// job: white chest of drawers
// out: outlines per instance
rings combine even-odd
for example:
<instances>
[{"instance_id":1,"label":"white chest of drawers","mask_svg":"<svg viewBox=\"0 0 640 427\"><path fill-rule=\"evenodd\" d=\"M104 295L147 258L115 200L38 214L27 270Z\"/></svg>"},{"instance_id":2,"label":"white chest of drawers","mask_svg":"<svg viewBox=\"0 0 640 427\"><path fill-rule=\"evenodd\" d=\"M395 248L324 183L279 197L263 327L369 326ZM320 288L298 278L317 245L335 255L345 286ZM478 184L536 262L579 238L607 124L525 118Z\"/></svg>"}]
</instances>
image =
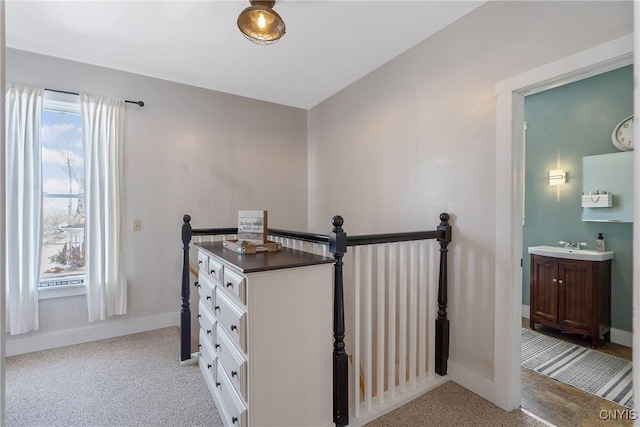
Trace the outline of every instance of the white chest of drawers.
<instances>
[{"instance_id":1,"label":"white chest of drawers","mask_svg":"<svg viewBox=\"0 0 640 427\"><path fill-rule=\"evenodd\" d=\"M199 365L223 421L227 426L332 426L332 365L333 259L285 248L279 252L239 255L216 242L198 244L200 351Z\"/></svg>"}]
</instances>

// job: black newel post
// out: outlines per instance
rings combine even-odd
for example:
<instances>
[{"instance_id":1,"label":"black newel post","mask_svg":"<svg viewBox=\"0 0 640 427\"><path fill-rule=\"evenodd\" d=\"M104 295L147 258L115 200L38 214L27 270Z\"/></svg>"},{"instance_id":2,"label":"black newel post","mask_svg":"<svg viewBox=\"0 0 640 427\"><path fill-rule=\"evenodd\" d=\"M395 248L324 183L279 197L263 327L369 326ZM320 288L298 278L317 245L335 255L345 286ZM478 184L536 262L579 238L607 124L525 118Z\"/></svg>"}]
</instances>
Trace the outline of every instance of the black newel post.
<instances>
[{"instance_id":1,"label":"black newel post","mask_svg":"<svg viewBox=\"0 0 640 427\"><path fill-rule=\"evenodd\" d=\"M333 421L337 427L342 427L348 425L348 415L349 411L348 398L348 361L344 342L345 332L343 286L343 263L342 259L347 250L347 236L342 227L344 221L341 216L333 216L332 223L334 227L329 236L329 250L335 257L334 282L334 320L333 324L334 330L333 371Z\"/></svg>"},{"instance_id":2,"label":"black newel post","mask_svg":"<svg viewBox=\"0 0 640 427\"><path fill-rule=\"evenodd\" d=\"M447 213L443 213L439 216L441 221L436 230L441 231L441 236L437 239L440 245L440 265L439 276L438 299L438 313L436 321L435 352L435 372L443 377L447 372L447 363L449 352L449 321L447 317L447 259L448 245L451 241L451 227L448 222L450 217Z\"/></svg>"},{"instance_id":3,"label":"black newel post","mask_svg":"<svg viewBox=\"0 0 640 427\"><path fill-rule=\"evenodd\" d=\"M180 360L183 361L190 359L191 353L191 344L190 340L191 330L191 312L189 298L190 300L189 275L189 245L192 235L192 230L190 224L191 217L188 215L184 215L182 229L183 255L182 284L181 324L181 351Z\"/></svg>"}]
</instances>

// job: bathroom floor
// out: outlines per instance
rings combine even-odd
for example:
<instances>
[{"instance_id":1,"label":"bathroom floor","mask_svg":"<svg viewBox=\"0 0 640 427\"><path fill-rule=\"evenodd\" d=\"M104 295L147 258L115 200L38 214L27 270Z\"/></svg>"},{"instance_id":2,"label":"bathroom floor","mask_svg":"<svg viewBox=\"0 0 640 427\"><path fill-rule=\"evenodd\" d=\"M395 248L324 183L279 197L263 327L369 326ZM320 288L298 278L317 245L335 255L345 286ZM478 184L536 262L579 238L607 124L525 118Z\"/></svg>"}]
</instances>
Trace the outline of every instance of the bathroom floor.
<instances>
[{"instance_id":1,"label":"bathroom floor","mask_svg":"<svg viewBox=\"0 0 640 427\"><path fill-rule=\"evenodd\" d=\"M521 367L521 408L557 426L600 426L633 425L633 419L603 419L602 414L608 415L608 411L624 411L626 408L577 389L573 387L527 369ZM590 338L574 334L568 334L549 328L537 325L536 331L581 346L590 347ZM632 348L605 341L598 350L605 353L631 361L632 355ZM529 328L529 320L522 318L522 328Z\"/></svg>"}]
</instances>

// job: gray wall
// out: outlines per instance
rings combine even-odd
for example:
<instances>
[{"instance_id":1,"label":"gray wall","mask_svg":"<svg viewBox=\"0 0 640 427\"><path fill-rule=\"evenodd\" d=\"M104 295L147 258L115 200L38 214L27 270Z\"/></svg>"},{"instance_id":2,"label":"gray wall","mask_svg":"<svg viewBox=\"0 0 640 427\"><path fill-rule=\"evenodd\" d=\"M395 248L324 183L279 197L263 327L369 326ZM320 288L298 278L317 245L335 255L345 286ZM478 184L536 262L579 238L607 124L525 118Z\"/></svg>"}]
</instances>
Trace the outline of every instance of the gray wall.
<instances>
[{"instance_id":1,"label":"gray wall","mask_svg":"<svg viewBox=\"0 0 640 427\"><path fill-rule=\"evenodd\" d=\"M496 82L599 44L633 32L632 2L510 2L489 2L310 110L309 117L309 228L320 232L334 213L341 213L345 219L345 230L352 234L434 228L440 211L452 213L454 243L450 247L450 272L451 362L491 380L494 372L495 225L496 105L493 88ZM454 376L456 380L469 385L469 380Z\"/></svg>"},{"instance_id":2,"label":"gray wall","mask_svg":"<svg viewBox=\"0 0 640 427\"><path fill-rule=\"evenodd\" d=\"M145 107L126 105L125 154L126 237L128 276L128 314L104 322L128 321L180 311L181 232L182 214L191 213L193 227L229 227L237 224L237 209L265 209L269 211L269 223L272 227L303 230L307 229L307 146L306 111L66 60L8 49L6 61L8 81L50 88L144 101ZM85 296L40 300L40 331L26 335L31 336L67 331L94 325L88 323ZM142 231L133 233L130 226L133 219L142 220ZM8 337L9 346L12 339L26 337Z\"/></svg>"},{"instance_id":3,"label":"gray wall","mask_svg":"<svg viewBox=\"0 0 640 427\"><path fill-rule=\"evenodd\" d=\"M612 264L612 327L627 331L632 331L632 259L633 247L632 236L633 224L627 223L581 222L581 198L583 189L582 168L582 157L587 156L620 152L611 142L612 129L623 119L633 114L633 66L626 67L526 97L525 102L526 139L525 224L523 231L523 305L530 305L530 257L527 251L528 246L547 245L556 246L560 240L587 242L590 249L595 249L595 240L599 232L604 232L606 249L616 252ZM549 187L549 170L558 168L558 162L561 169L568 171L568 182L559 187Z\"/></svg>"}]
</instances>

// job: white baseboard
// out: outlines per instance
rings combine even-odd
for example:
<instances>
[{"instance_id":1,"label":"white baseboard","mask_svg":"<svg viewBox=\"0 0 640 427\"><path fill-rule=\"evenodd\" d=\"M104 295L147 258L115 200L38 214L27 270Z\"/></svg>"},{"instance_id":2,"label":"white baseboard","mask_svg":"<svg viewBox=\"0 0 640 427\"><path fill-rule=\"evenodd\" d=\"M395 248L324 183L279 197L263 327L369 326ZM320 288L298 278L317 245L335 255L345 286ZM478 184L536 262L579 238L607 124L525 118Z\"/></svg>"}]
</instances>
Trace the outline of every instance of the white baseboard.
<instances>
[{"instance_id":1,"label":"white baseboard","mask_svg":"<svg viewBox=\"0 0 640 427\"><path fill-rule=\"evenodd\" d=\"M180 312L174 312L159 315L133 319L103 323L80 328L49 333L31 335L6 341L6 356L10 356L61 347L115 337L173 326L180 326Z\"/></svg>"},{"instance_id":2,"label":"white baseboard","mask_svg":"<svg viewBox=\"0 0 640 427\"><path fill-rule=\"evenodd\" d=\"M495 404L495 389L496 385L494 381L468 368L449 360L448 363L447 375L450 376L453 381L476 394Z\"/></svg>"},{"instance_id":3,"label":"white baseboard","mask_svg":"<svg viewBox=\"0 0 640 427\"><path fill-rule=\"evenodd\" d=\"M611 342L625 346L632 347L632 343L633 341L632 336L633 336L632 332L622 330L614 328L610 328L610 338Z\"/></svg>"},{"instance_id":4,"label":"white baseboard","mask_svg":"<svg viewBox=\"0 0 640 427\"><path fill-rule=\"evenodd\" d=\"M632 347L632 332L622 330L614 328L610 328L610 341L617 344L629 347ZM528 319L530 318L530 307L522 304L522 317Z\"/></svg>"}]
</instances>

